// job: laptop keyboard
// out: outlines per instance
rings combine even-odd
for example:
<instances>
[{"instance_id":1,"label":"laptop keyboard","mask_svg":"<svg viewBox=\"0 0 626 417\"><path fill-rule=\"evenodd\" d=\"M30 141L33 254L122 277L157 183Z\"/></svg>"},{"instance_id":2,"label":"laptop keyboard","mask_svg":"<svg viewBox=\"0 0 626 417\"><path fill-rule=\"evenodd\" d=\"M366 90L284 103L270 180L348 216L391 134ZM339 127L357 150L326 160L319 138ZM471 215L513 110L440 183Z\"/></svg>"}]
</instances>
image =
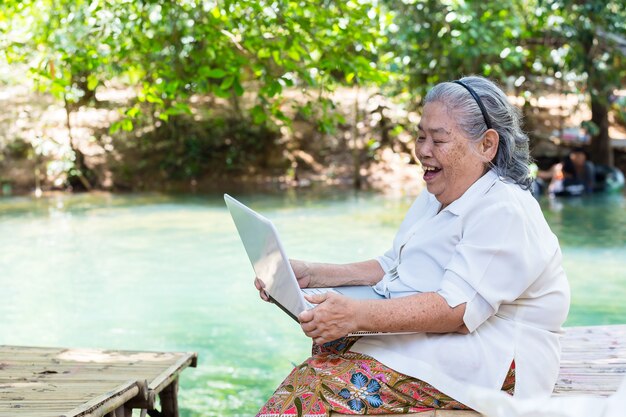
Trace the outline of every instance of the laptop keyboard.
<instances>
[{"instance_id":1,"label":"laptop keyboard","mask_svg":"<svg viewBox=\"0 0 626 417\"><path fill-rule=\"evenodd\" d=\"M312 294L314 295L327 293L328 292L339 293L339 292L332 288L306 288L304 292L307 294Z\"/></svg>"}]
</instances>

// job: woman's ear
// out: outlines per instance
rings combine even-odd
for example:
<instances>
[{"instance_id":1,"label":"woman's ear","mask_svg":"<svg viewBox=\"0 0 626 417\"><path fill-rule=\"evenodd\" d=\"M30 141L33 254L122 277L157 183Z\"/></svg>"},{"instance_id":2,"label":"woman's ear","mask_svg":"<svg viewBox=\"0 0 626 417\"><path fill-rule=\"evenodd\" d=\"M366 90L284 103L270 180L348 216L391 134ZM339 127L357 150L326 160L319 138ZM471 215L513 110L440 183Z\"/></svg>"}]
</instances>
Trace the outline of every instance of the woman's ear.
<instances>
[{"instance_id":1,"label":"woman's ear","mask_svg":"<svg viewBox=\"0 0 626 417\"><path fill-rule=\"evenodd\" d=\"M485 133L480 145L479 149L484 158L488 161L492 161L495 157L497 153L499 141L499 135L497 131L493 129L488 129Z\"/></svg>"}]
</instances>

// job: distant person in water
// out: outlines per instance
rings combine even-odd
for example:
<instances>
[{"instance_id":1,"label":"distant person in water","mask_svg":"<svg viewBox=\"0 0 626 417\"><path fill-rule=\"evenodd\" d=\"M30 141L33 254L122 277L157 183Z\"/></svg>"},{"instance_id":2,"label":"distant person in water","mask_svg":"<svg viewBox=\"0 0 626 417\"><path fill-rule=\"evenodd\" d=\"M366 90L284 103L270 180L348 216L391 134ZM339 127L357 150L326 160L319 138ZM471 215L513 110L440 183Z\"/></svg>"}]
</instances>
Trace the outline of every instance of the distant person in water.
<instances>
[{"instance_id":1,"label":"distant person in water","mask_svg":"<svg viewBox=\"0 0 626 417\"><path fill-rule=\"evenodd\" d=\"M595 180L595 165L589 160L586 152L582 148L578 147L571 150L561 163L555 165L552 169L553 173L552 181L549 187L549 193L557 195L569 195L576 196L593 193L596 187Z\"/></svg>"},{"instance_id":2,"label":"distant person in water","mask_svg":"<svg viewBox=\"0 0 626 417\"><path fill-rule=\"evenodd\" d=\"M502 390L521 398L549 397L559 373L561 328L569 310L569 290L558 240L550 229L535 198L530 193L528 137L521 129L519 112L493 82L480 77L466 77L458 81L440 83L427 93L414 150L423 170L426 187L411 206L389 250L375 259L340 265L291 260L291 265L301 287L329 287L347 285L370 285L384 298L377 300L357 300L335 293L305 296L315 307L299 315L302 331L314 341L312 356L293 369L256 416L329 416L331 412L347 414L405 414L440 409L480 409L480 404L468 394L467 386ZM408 332L412 334L357 337L345 337L356 331ZM269 300L258 277L254 282L262 299Z\"/></svg>"},{"instance_id":3,"label":"distant person in water","mask_svg":"<svg viewBox=\"0 0 626 417\"><path fill-rule=\"evenodd\" d=\"M593 193L595 186L595 168L593 163L588 160L587 153L581 148L574 148L563 162L563 167L564 185L566 189L571 186L576 185L582 185L585 193Z\"/></svg>"}]
</instances>

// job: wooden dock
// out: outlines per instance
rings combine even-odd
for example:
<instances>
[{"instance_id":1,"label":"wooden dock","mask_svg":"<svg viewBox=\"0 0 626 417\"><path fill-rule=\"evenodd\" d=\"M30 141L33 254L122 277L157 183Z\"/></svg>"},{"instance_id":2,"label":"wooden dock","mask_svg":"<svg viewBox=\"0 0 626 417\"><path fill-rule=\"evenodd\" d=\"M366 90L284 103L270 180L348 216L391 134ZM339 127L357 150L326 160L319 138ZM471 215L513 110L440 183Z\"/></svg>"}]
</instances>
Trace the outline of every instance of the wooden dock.
<instances>
[{"instance_id":1,"label":"wooden dock","mask_svg":"<svg viewBox=\"0 0 626 417\"><path fill-rule=\"evenodd\" d=\"M178 417L177 393L179 375L187 366L195 367L198 356L194 353L168 353L0 346L0 417L131 417L133 409L141 409L144 416L147 410L155 410L159 397L160 415L166 417ZM605 397L615 392L626 374L626 325L567 328L563 341L563 349L560 373L553 396L586 395ZM471 411L449 411L439 410L412 415L422 417L479 417L478 413ZM332 414L337 417L342 414Z\"/></svg>"},{"instance_id":2,"label":"wooden dock","mask_svg":"<svg viewBox=\"0 0 626 417\"><path fill-rule=\"evenodd\" d=\"M198 356L194 353L120 351L4 346L0 345L0 417L131 417L133 409L142 409L142 417L149 410L155 410L159 398L160 414L164 417L178 417L177 395L179 374L187 367L196 367Z\"/></svg>"},{"instance_id":3,"label":"wooden dock","mask_svg":"<svg viewBox=\"0 0 626 417\"><path fill-rule=\"evenodd\" d=\"M562 351L560 373L552 396L587 396L606 397L616 392L620 384L626 377L626 325L568 327L562 341ZM437 410L414 414L407 414L418 417L480 417L480 414L473 411L457 411ZM343 417L343 414L332 413L332 417ZM383 417L392 415L378 415Z\"/></svg>"}]
</instances>

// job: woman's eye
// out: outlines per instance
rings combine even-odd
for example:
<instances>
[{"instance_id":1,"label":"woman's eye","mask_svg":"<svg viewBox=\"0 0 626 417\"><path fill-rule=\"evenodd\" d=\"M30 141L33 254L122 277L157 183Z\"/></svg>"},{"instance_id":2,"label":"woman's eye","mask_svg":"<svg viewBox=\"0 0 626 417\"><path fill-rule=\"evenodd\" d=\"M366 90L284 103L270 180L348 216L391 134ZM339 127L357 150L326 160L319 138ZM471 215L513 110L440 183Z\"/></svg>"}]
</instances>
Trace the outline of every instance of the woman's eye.
<instances>
[{"instance_id":1,"label":"woman's eye","mask_svg":"<svg viewBox=\"0 0 626 417\"><path fill-rule=\"evenodd\" d=\"M420 137L417 137L416 141L421 143L425 141L425 137L418 136Z\"/></svg>"}]
</instances>

